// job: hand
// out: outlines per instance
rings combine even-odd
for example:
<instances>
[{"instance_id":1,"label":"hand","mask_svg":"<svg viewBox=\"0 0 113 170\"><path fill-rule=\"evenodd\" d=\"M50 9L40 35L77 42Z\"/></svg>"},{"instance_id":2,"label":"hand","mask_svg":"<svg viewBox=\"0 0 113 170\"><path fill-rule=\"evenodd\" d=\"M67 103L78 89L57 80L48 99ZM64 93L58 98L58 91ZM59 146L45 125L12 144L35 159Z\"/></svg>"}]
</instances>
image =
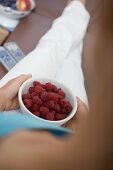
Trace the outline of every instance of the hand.
<instances>
[{"instance_id":1,"label":"hand","mask_svg":"<svg viewBox=\"0 0 113 170\"><path fill-rule=\"evenodd\" d=\"M10 110L17 109L19 106L17 94L18 94L18 91L22 83L28 79L31 78L31 75L22 75L18 77L11 80L1 88L0 89L0 110L2 111L6 110Z\"/></svg>"},{"instance_id":2,"label":"hand","mask_svg":"<svg viewBox=\"0 0 113 170\"><path fill-rule=\"evenodd\" d=\"M78 98L77 97L77 102L78 106L77 111L75 115L70 121L66 123L65 127L69 128L75 131L79 128L81 124L87 116L89 112L89 111L85 104Z\"/></svg>"}]
</instances>

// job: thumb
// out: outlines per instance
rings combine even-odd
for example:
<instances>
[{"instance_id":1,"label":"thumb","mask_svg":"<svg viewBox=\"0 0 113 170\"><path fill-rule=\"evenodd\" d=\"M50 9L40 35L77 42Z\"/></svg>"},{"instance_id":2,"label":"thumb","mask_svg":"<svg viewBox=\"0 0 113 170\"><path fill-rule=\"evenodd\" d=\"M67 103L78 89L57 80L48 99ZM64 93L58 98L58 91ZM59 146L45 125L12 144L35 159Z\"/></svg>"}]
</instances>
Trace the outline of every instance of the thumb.
<instances>
[{"instance_id":1,"label":"thumb","mask_svg":"<svg viewBox=\"0 0 113 170\"><path fill-rule=\"evenodd\" d=\"M30 74L28 75L21 75L11 80L4 86L3 87L8 89L6 90L8 90L12 89L13 86L13 90L13 91L16 90L17 91L23 82L24 82L28 79L32 77L32 75ZM11 91L12 91L12 90L11 90Z\"/></svg>"},{"instance_id":2,"label":"thumb","mask_svg":"<svg viewBox=\"0 0 113 170\"><path fill-rule=\"evenodd\" d=\"M22 74L24 75L21 75L11 80L6 84L8 85L12 85L10 86L14 85L18 87L25 81L32 77L32 75L30 74L26 75Z\"/></svg>"},{"instance_id":3,"label":"thumb","mask_svg":"<svg viewBox=\"0 0 113 170\"><path fill-rule=\"evenodd\" d=\"M15 78L11 80L1 88L2 93L6 92L5 93L5 97L6 96L10 98L12 98L16 96L20 87L22 83L26 81L28 79L32 77L30 73L29 75L22 75Z\"/></svg>"}]
</instances>

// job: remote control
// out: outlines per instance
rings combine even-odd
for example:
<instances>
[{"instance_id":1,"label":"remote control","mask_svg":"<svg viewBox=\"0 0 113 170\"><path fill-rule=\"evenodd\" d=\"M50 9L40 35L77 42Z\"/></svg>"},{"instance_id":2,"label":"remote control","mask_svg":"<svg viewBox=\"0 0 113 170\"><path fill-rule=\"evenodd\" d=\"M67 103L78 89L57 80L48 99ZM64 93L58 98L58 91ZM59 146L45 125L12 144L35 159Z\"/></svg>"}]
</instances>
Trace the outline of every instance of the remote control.
<instances>
[{"instance_id":1,"label":"remote control","mask_svg":"<svg viewBox=\"0 0 113 170\"><path fill-rule=\"evenodd\" d=\"M5 50L5 48L0 46L0 61L7 70L8 71L13 68L16 64L17 63L15 59Z\"/></svg>"},{"instance_id":2,"label":"remote control","mask_svg":"<svg viewBox=\"0 0 113 170\"><path fill-rule=\"evenodd\" d=\"M17 62L18 62L24 58L25 56L23 52L22 51L15 42L9 42L4 44L4 48L12 55Z\"/></svg>"}]
</instances>

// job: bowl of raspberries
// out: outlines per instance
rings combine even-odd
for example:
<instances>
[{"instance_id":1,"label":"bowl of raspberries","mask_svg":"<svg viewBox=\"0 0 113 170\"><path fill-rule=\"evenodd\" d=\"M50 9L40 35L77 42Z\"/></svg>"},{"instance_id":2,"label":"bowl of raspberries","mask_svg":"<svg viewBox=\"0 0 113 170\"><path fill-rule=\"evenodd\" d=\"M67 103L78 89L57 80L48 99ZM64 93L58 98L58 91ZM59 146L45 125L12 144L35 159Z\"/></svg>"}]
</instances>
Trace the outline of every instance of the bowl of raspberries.
<instances>
[{"instance_id":1,"label":"bowl of raspberries","mask_svg":"<svg viewBox=\"0 0 113 170\"><path fill-rule=\"evenodd\" d=\"M22 112L26 114L29 114L38 119L42 119L44 121L52 123L59 125L63 125L64 124L68 121L75 115L77 108L77 101L74 95L73 94L66 86L59 82L55 80L44 78L31 78L23 83L20 88L19 91L18 95L20 107Z\"/></svg>"},{"instance_id":2,"label":"bowl of raspberries","mask_svg":"<svg viewBox=\"0 0 113 170\"><path fill-rule=\"evenodd\" d=\"M35 1L33 0L0 0L0 14L7 17L14 19L20 19L28 15L35 7Z\"/></svg>"}]
</instances>

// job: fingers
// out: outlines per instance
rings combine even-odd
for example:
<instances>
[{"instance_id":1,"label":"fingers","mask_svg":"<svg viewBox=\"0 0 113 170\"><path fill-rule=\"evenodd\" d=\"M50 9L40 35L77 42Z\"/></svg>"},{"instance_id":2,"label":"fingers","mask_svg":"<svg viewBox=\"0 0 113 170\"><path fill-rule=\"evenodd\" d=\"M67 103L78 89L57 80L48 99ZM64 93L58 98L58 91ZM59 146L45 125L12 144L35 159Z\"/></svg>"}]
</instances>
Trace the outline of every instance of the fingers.
<instances>
[{"instance_id":1,"label":"fingers","mask_svg":"<svg viewBox=\"0 0 113 170\"><path fill-rule=\"evenodd\" d=\"M28 75L22 75L15 78L11 80L0 89L2 90L0 90L2 94L2 97L4 94L6 98L10 98L11 99L15 98L22 83L26 81L28 79L32 77L32 75L30 74Z\"/></svg>"},{"instance_id":2,"label":"fingers","mask_svg":"<svg viewBox=\"0 0 113 170\"><path fill-rule=\"evenodd\" d=\"M21 75L15 78L16 80L22 83L23 82L32 77L32 75L30 74L26 75L25 74Z\"/></svg>"},{"instance_id":3,"label":"fingers","mask_svg":"<svg viewBox=\"0 0 113 170\"><path fill-rule=\"evenodd\" d=\"M80 113L84 115L88 113L89 111L87 107L84 102L82 102L77 96L76 99L77 97L77 102L78 108L77 109L77 113Z\"/></svg>"},{"instance_id":4,"label":"fingers","mask_svg":"<svg viewBox=\"0 0 113 170\"><path fill-rule=\"evenodd\" d=\"M2 91L4 91L5 90L7 94L8 91L9 95L11 94L11 98L14 94L15 96L15 93L17 93L22 83L26 81L27 80L33 76L30 74L28 75L22 75L15 78L11 80L5 85L2 87Z\"/></svg>"},{"instance_id":5,"label":"fingers","mask_svg":"<svg viewBox=\"0 0 113 170\"><path fill-rule=\"evenodd\" d=\"M17 85L19 86L25 81L32 77L32 75L30 74L26 75L22 74L24 75L21 75L9 81L7 84L13 84L11 83L15 84L19 84Z\"/></svg>"}]
</instances>

